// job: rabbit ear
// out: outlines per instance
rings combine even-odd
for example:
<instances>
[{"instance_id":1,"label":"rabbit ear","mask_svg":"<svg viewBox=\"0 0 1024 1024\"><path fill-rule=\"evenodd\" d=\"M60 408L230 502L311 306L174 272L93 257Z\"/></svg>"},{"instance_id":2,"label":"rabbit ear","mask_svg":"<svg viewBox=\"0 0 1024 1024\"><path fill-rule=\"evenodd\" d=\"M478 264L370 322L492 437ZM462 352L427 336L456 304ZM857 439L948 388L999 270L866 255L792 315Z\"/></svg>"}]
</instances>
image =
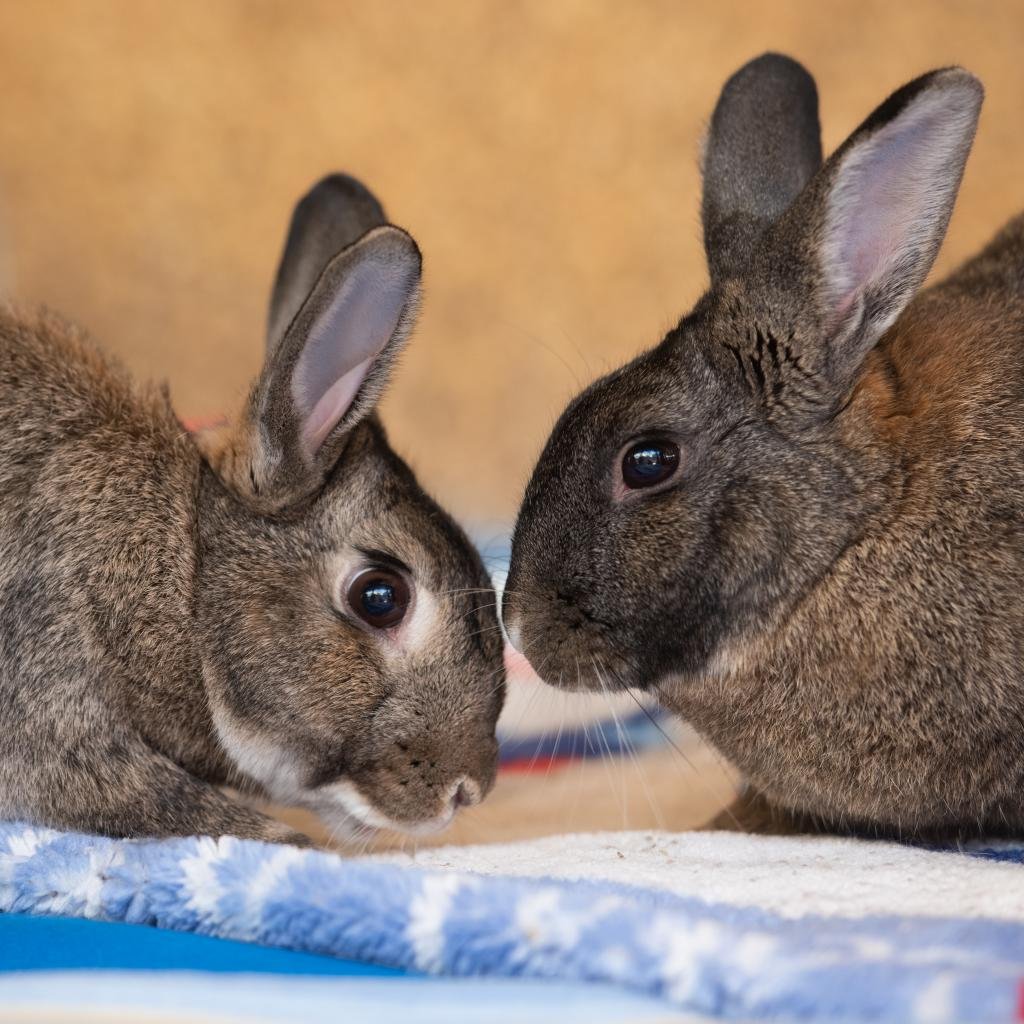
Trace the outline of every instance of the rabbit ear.
<instances>
[{"instance_id":1,"label":"rabbit ear","mask_svg":"<svg viewBox=\"0 0 1024 1024\"><path fill-rule=\"evenodd\" d=\"M260 512L274 512L300 502L318 490L337 461L350 430L373 410L415 318L421 273L421 255L413 239L398 227L387 225L371 231L330 260L278 344L271 349L239 423L224 431L197 434L197 444L223 481L234 493Z\"/></svg>"},{"instance_id":2,"label":"rabbit ear","mask_svg":"<svg viewBox=\"0 0 1024 1024\"><path fill-rule=\"evenodd\" d=\"M894 93L843 144L787 214L764 253L785 288L803 309L808 307L806 289L810 287L817 336L825 339L826 349L817 358L838 384L850 380L869 350L905 308L931 268L946 231L975 131L984 94L980 82L966 71L954 67L926 74Z\"/></svg>"},{"instance_id":3,"label":"rabbit ear","mask_svg":"<svg viewBox=\"0 0 1024 1024\"><path fill-rule=\"evenodd\" d=\"M746 64L726 82L716 106L706 140L702 168L704 183L702 213L705 245L712 282L733 276L743 268L759 236L786 210L822 164L817 92L813 78L797 61L770 52Z\"/></svg>"},{"instance_id":4,"label":"rabbit ear","mask_svg":"<svg viewBox=\"0 0 1024 1024\"><path fill-rule=\"evenodd\" d=\"M383 209L372 193L355 178L338 173L322 178L296 205L272 293L267 328L267 352L278 344L330 260L369 231L387 223Z\"/></svg>"}]
</instances>

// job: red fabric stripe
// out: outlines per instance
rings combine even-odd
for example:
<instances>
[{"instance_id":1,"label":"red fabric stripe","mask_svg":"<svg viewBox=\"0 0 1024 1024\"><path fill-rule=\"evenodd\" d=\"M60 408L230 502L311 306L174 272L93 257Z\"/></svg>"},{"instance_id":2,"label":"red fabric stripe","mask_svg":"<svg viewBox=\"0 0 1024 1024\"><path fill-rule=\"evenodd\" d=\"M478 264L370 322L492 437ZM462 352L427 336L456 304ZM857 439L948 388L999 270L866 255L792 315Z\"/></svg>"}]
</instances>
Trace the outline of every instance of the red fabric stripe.
<instances>
[{"instance_id":1,"label":"red fabric stripe","mask_svg":"<svg viewBox=\"0 0 1024 1024\"><path fill-rule=\"evenodd\" d=\"M207 417L194 417L183 419L182 424L187 431L194 432L209 428L223 425L227 420L221 416L209 416Z\"/></svg>"},{"instance_id":2,"label":"red fabric stripe","mask_svg":"<svg viewBox=\"0 0 1024 1024\"><path fill-rule=\"evenodd\" d=\"M578 760L568 756L560 756L556 757L543 757L514 760L501 765L500 772L504 773L523 774L548 771L555 767L561 767Z\"/></svg>"}]
</instances>

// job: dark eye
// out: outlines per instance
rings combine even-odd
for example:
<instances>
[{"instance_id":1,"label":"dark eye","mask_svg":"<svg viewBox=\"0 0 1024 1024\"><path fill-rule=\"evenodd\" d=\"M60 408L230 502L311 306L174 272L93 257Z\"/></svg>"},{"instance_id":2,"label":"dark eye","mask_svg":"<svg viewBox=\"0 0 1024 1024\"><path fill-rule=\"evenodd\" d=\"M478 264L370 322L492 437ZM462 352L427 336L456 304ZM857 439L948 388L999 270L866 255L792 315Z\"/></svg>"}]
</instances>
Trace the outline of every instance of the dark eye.
<instances>
[{"instance_id":1,"label":"dark eye","mask_svg":"<svg viewBox=\"0 0 1024 1024\"><path fill-rule=\"evenodd\" d=\"M675 471L679 464L680 452L678 446L672 442L661 440L644 440L633 445L624 454L622 462L622 475L626 486L632 489L639 489L654 486L669 478Z\"/></svg>"},{"instance_id":2,"label":"dark eye","mask_svg":"<svg viewBox=\"0 0 1024 1024\"><path fill-rule=\"evenodd\" d=\"M347 597L348 603L353 612L369 625L383 629L397 625L403 618L408 608L410 597L409 587L406 581L397 571L381 568L371 568L359 573L349 585Z\"/></svg>"}]
</instances>

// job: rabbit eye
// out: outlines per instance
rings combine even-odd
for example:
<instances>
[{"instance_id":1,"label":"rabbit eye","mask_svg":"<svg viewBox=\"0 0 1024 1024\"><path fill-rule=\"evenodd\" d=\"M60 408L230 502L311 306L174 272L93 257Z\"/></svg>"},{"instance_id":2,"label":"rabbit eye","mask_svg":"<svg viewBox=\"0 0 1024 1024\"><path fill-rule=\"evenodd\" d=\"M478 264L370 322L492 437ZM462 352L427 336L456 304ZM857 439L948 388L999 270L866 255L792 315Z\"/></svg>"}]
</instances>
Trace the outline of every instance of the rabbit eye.
<instances>
[{"instance_id":1,"label":"rabbit eye","mask_svg":"<svg viewBox=\"0 0 1024 1024\"><path fill-rule=\"evenodd\" d=\"M680 452L678 445L665 440L644 440L633 445L625 453L622 460L622 476L626 486L632 489L648 488L667 480L676 470L679 464Z\"/></svg>"},{"instance_id":2,"label":"rabbit eye","mask_svg":"<svg viewBox=\"0 0 1024 1024\"><path fill-rule=\"evenodd\" d=\"M385 629L395 626L404 618L410 602L410 591L408 583L398 572L383 568L372 568L361 571L348 586L347 599L350 609L362 620L374 628Z\"/></svg>"}]
</instances>

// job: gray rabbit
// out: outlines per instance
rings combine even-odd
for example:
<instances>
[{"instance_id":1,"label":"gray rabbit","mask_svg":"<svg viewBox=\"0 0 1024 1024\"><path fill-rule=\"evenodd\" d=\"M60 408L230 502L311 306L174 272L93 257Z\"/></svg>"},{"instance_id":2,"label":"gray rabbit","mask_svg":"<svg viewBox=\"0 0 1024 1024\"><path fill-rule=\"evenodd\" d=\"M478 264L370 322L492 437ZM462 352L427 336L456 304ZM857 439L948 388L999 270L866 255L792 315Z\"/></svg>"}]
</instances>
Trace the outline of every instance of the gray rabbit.
<instances>
[{"instance_id":1,"label":"gray rabbit","mask_svg":"<svg viewBox=\"0 0 1024 1024\"><path fill-rule=\"evenodd\" d=\"M519 515L503 612L510 637L550 682L566 687L639 686L685 717L742 770L751 788L730 817L749 827L852 829L908 836L951 832L1024 831L1024 218L1015 219L977 256L945 281L918 294L943 239L976 128L983 92L979 81L958 67L928 73L895 92L822 164L815 85L795 61L770 54L748 63L726 83L711 121L704 157L703 227L711 287L659 345L585 390L564 412L538 461Z\"/></svg>"},{"instance_id":2,"label":"gray rabbit","mask_svg":"<svg viewBox=\"0 0 1024 1024\"><path fill-rule=\"evenodd\" d=\"M0 814L44 824L122 836L204 834L302 842L304 838L222 793L221 784L316 811L335 829L390 827L414 831L445 825L459 805L478 802L493 782L496 760L495 722L503 699L502 647L487 574L463 532L424 492L389 444L373 410L413 323L420 281L421 255L409 234L387 223L379 203L357 181L336 174L317 185L296 208L273 296L265 365L236 421L192 437L181 427L163 390L141 390L72 328L48 316L0 315Z\"/></svg>"}]
</instances>

